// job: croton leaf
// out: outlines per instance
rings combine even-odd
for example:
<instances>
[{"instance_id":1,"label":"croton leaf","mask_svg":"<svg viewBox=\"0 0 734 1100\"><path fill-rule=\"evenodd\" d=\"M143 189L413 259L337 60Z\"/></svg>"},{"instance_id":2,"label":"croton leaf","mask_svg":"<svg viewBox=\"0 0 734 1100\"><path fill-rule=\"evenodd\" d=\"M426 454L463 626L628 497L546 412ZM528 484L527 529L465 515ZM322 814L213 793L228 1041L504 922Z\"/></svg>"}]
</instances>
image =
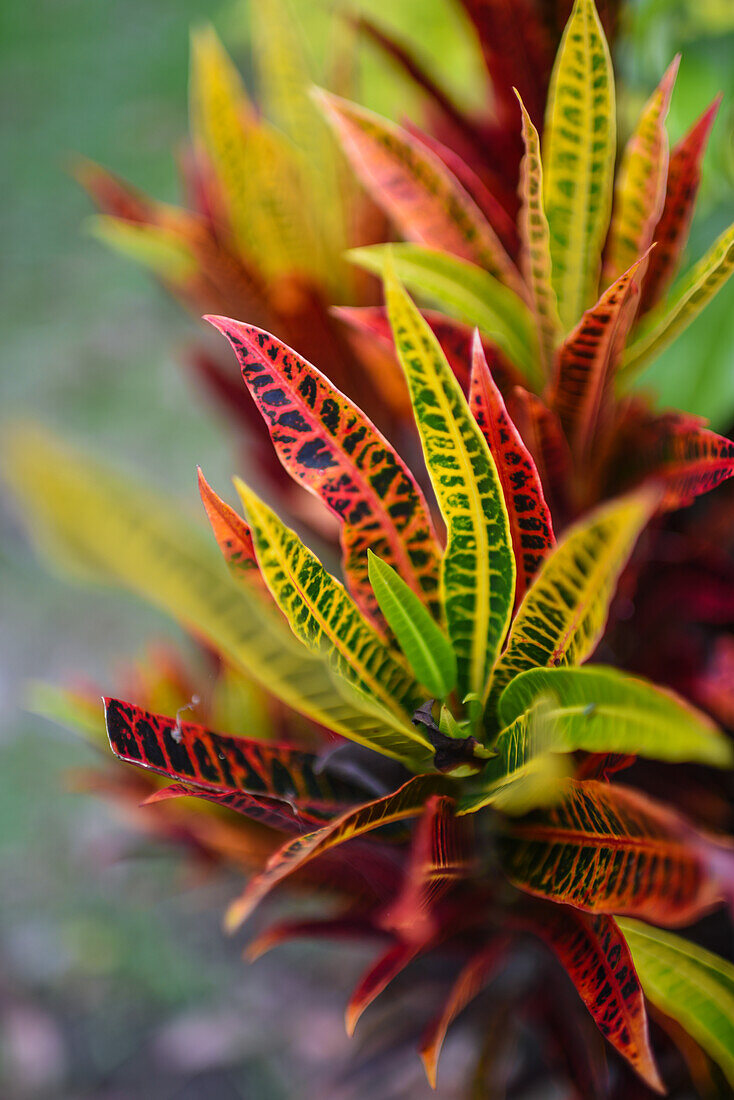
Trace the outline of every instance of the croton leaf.
<instances>
[{"instance_id":1,"label":"croton leaf","mask_svg":"<svg viewBox=\"0 0 734 1100\"><path fill-rule=\"evenodd\" d=\"M391 244L352 249L348 254L349 258L367 270L384 277L388 265L392 263L399 278L414 292L425 296L460 322L475 327L499 346L526 380L538 381L533 314L523 301L490 274L475 265L451 255L412 244Z\"/></svg>"},{"instance_id":2,"label":"croton leaf","mask_svg":"<svg viewBox=\"0 0 734 1100\"><path fill-rule=\"evenodd\" d=\"M322 807L300 806L272 797L251 794L237 790L216 790L191 786L181 782L157 790L144 801L144 805L156 805L176 799L187 798L201 799L239 814L275 830L299 834L319 826L334 816L334 812L325 811Z\"/></svg>"},{"instance_id":3,"label":"croton leaf","mask_svg":"<svg viewBox=\"0 0 734 1100\"><path fill-rule=\"evenodd\" d=\"M361 695L374 699L384 720L377 720L369 736L363 735L365 741L380 752L426 765L432 754L430 745L411 724L412 715L423 700L419 687L401 660L390 652L364 618L341 584L330 575L313 554L243 482L237 480L236 484L249 518L261 571L276 602L285 615L294 633L309 650L324 654L334 672Z\"/></svg>"},{"instance_id":4,"label":"croton leaf","mask_svg":"<svg viewBox=\"0 0 734 1100\"><path fill-rule=\"evenodd\" d=\"M553 361L554 353L561 331L556 295L553 285L549 229L543 202L543 175L539 136L518 93L522 117L522 129L524 145L524 155L520 169L519 193L521 200L519 219L521 243L521 269L530 293L538 334L538 344L545 376L549 375Z\"/></svg>"},{"instance_id":5,"label":"croton leaf","mask_svg":"<svg viewBox=\"0 0 734 1100\"><path fill-rule=\"evenodd\" d=\"M584 314L580 322L565 339L558 350L551 401L560 418L568 440L578 461L587 462L604 422L613 388L614 378L634 315L638 293L637 273L647 257L640 257L604 292L598 302Z\"/></svg>"},{"instance_id":6,"label":"croton leaf","mask_svg":"<svg viewBox=\"0 0 734 1100\"><path fill-rule=\"evenodd\" d=\"M625 378L635 375L680 334L700 313L726 282L734 270L734 225L726 229L708 251L672 291L671 296L649 312L639 327L639 333L626 349L622 370Z\"/></svg>"},{"instance_id":7,"label":"croton leaf","mask_svg":"<svg viewBox=\"0 0 734 1100\"><path fill-rule=\"evenodd\" d=\"M324 661L308 654L281 615L263 614L264 601L243 586L232 583L210 538L170 504L168 499L106 470L52 437L48 430L25 427L7 435L4 444L6 479L17 496L39 551L47 555L53 566L62 566L84 580L124 587L173 617L269 692L300 713L342 735L359 740L377 721L334 691L334 681Z\"/></svg>"},{"instance_id":8,"label":"croton leaf","mask_svg":"<svg viewBox=\"0 0 734 1100\"><path fill-rule=\"evenodd\" d=\"M377 203L383 206L406 238L431 248L447 252L479 265L522 297L525 291L521 278L493 229L471 197L445 165L434 153L403 129L360 106L320 90L318 98L354 167Z\"/></svg>"},{"instance_id":9,"label":"croton leaf","mask_svg":"<svg viewBox=\"0 0 734 1100\"><path fill-rule=\"evenodd\" d=\"M365 1010L408 965L420 952L423 945L419 943L398 941L381 954L375 963L371 964L359 981L350 999L345 1016L346 1031L349 1036L353 1035L357 1022Z\"/></svg>"},{"instance_id":10,"label":"croton leaf","mask_svg":"<svg viewBox=\"0 0 734 1100\"><path fill-rule=\"evenodd\" d=\"M625 938L614 920L603 914L590 915L566 906L545 906L541 909L524 911L519 922L547 944L567 971L581 997L603 1035L634 1068L652 1089L662 1094L665 1090L655 1063L649 1040L647 1017L643 994Z\"/></svg>"},{"instance_id":11,"label":"croton leaf","mask_svg":"<svg viewBox=\"0 0 734 1100\"><path fill-rule=\"evenodd\" d=\"M642 288L639 313L646 313L663 297L675 274L687 241L701 178L701 166L707 143L721 100L719 95L670 153L668 169L666 194L662 213L654 231L655 249L650 257Z\"/></svg>"},{"instance_id":12,"label":"croton leaf","mask_svg":"<svg viewBox=\"0 0 734 1100\"><path fill-rule=\"evenodd\" d=\"M553 516L567 517L573 510L570 506L567 487L572 470L572 456L558 416L538 395L521 386L515 386L506 393L506 402L509 414L534 461L545 496Z\"/></svg>"},{"instance_id":13,"label":"croton leaf","mask_svg":"<svg viewBox=\"0 0 734 1100\"><path fill-rule=\"evenodd\" d=\"M437 596L440 551L423 495L403 461L365 415L326 379L320 371L276 338L255 327L223 318L209 317L210 322L226 336L238 357L243 377L268 426L278 456L291 475L324 502L341 523L344 572L351 592L361 608L382 623L367 573L367 550L371 550L397 569L410 588L427 598L436 617L441 614Z\"/></svg>"},{"instance_id":14,"label":"croton leaf","mask_svg":"<svg viewBox=\"0 0 734 1100\"><path fill-rule=\"evenodd\" d=\"M471 1002L492 979L507 960L510 937L498 934L491 942L474 953L459 973L440 1013L429 1024L421 1040L420 1052L428 1080L432 1088L436 1087L439 1058L446 1034L451 1024L465 1007Z\"/></svg>"},{"instance_id":15,"label":"croton leaf","mask_svg":"<svg viewBox=\"0 0 734 1100\"><path fill-rule=\"evenodd\" d=\"M540 695L553 699L551 712L558 734L557 751L632 754L675 762L690 760L718 767L731 766L734 756L730 741L708 718L673 693L613 668L594 665L581 668L531 669L515 677L502 693L497 707L501 726L509 726L521 717Z\"/></svg>"},{"instance_id":16,"label":"croton leaf","mask_svg":"<svg viewBox=\"0 0 734 1100\"><path fill-rule=\"evenodd\" d=\"M249 527L236 511L218 496L206 481L200 468L198 478L200 493L209 520L218 545L233 576L247 584L252 584L265 593L268 591L260 574L251 533Z\"/></svg>"},{"instance_id":17,"label":"croton leaf","mask_svg":"<svg viewBox=\"0 0 734 1100\"><path fill-rule=\"evenodd\" d=\"M678 54L666 72L658 87L644 107L637 125L626 146L616 175L614 204L604 268L606 283L615 281L648 250L653 240L654 232L664 206L668 165L668 138L665 124L680 60Z\"/></svg>"},{"instance_id":18,"label":"croton leaf","mask_svg":"<svg viewBox=\"0 0 734 1100\"><path fill-rule=\"evenodd\" d=\"M432 911L451 885L468 874L472 865L467 838L469 823L456 818L454 800L443 795L432 795L415 827L411 847L400 890L380 915L380 925L406 942L427 944L439 931Z\"/></svg>"},{"instance_id":19,"label":"croton leaf","mask_svg":"<svg viewBox=\"0 0 734 1100\"><path fill-rule=\"evenodd\" d=\"M496 465L508 514L517 572L515 602L520 602L546 555L555 544L552 521L536 466L518 431L508 414L500 391L494 381L480 340L476 332L472 354L472 366L469 401L471 410L486 440Z\"/></svg>"},{"instance_id":20,"label":"croton leaf","mask_svg":"<svg viewBox=\"0 0 734 1100\"><path fill-rule=\"evenodd\" d=\"M285 920L271 925L248 944L245 955L248 961L254 961L275 947L291 939L302 938L326 939L330 941L342 938L349 939L354 938L362 940L371 934L378 935L379 930L370 919L369 913L353 912L347 910L344 914L329 918L303 919Z\"/></svg>"},{"instance_id":21,"label":"croton leaf","mask_svg":"<svg viewBox=\"0 0 734 1100\"><path fill-rule=\"evenodd\" d=\"M664 932L636 920L621 919L619 923L629 946L642 987L649 1000L665 1014L678 1021L722 1069L730 1085L734 1088L734 968L730 962L669 932Z\"/></svg>"},{"instance_id":22,"label":"croton leaf","mask_svg":"<svg viewBox=\"0 0 734 1100\"><path fill-rule=\"evenodd\" d=\"M243 894L229 906L226 917L226 927L233 931L246 919L260 901L281 881L308 862L338 845L385 825L419 816L430 796L445 789L448 781L437 775L415 776L396 791L382 798L364 804L346 812L321 829L297 838L283 846L272 856L263 872L249 882Z\"/></svg>"},{"instance_id":23,"label":"croton leaf","mask_svg":"<svg viewBox=\"0 0 734 1100\"><path fill-rule=\"evenodd\" d=\"M593 652L604 630L609 606L619 576L631 553L637 538L657 505L658 493L641 490L600 507L569 529L544 562L531 588L527 591L512 625L507 645L494 670L486 718L490 721L502 690L519 673L528 668L583 663Z\"/></svg>"},{"instance_id":24,"label":"croton leaf","mask_svg":"<svg viewBox=\"0 0 734 1100\"><path fill-rule=\"evenodd\" d=\"M548 809L537 810L522 819L509 819L499 844L506 873L515 886L531 894L591 912L639 916L669 927L691 923L724 897L718 873L711 873L707 847L709 841L677 814L633 789L592 780L583 782L568 779L563 782L560 801Z\"/></svg>"},{"instance_id":25,"label":"croton leaf","mask_svg":"<svg viewBox=\"0 0 734 1100\"><path fill-rule=\"evenodd\" d=\"M346 803L354 802L360 795L360 789L329 775L328 769L320 769L317 756L285 744L274 744L216 733L200 725L154 714L119 699L104 699L108 738L113 752L121 759L181 781L188 786L229 795L243 794L280 799L297 807L302 804L306 813L310 807L320 807L333 814Z\"/></svg>"},{"instance_id":26,"label":"croton leaf","mask_svg":"<svg viewBox=\"0 0 734 1100\"><path fill-rule=\"evenodd\" d=\"M606 40L593 0L575 0L571 16L566 27L552 74L546 113L543 151L545 207L549 225L553 278L561 321L567 331L595 299L601 253L607 231L611 205L614 160L616 148L616 120L613 70Z\"/></svg>"},{"instance_id":27,"label":"croton leaf","mask_svg":"<svg viewBox=\"0 0 734 1100\"><path fill-rule=\"evenodd\" d=\"M452 647L421 602L395 571L372 552L368 551L369 577L381 610L417 680L426 687L431 696L444 700L455 687L457 675L456 657Z\"/></svg>"},{"instance_id":28,"label":"croton leaf","mask_svg":"<svg viewBox=\"0 0 734 1100\"><path fill-rule=\"evenodd\" d=\"M386 277L386 300L398 355L406 375L429 473L449 535L442 565L442 589L449 636L457 656L459 690L463 695L483 692L490 669L507 630L514 597L515 567L508 519L497 470L484 437L432 331L392 273Z\"/></svg>"},{"instance_id":29,"label":"croton leaf","mask_svg":"<svg viewBox=\"0 0 734 1100\"><path fill-rule=\"evenodd\" d=\"M86 227L93 236L116 251L149 269L175 292L184 293L197 273L197 259L184 235L176 227L130 221L110 215L100 214L87 219Z\"/></svg>"}]
</instances>

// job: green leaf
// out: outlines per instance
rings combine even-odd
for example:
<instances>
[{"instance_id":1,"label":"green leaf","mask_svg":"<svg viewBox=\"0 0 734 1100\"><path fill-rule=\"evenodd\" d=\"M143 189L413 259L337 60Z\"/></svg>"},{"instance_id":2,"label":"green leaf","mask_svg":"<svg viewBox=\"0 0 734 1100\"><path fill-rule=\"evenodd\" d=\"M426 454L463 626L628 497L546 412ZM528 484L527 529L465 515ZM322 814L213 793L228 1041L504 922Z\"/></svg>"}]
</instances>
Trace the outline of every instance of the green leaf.
<instances>
[{"instance_id":1,"label":"green leaf","mask_svg":"<svg viewBox=\"0 0 734 1100\"><path fill-rule=\"evenodd\" d=\"M434 698L445 699L456 685L457 675L456 657L451 646L421 601L390 565L368 550L368 563L369 579L381 610L415 675Z\"/></svg>"},{"instance_id":2,"label":"green leaf","mask_svg":"<svg viewBox=\"0 0 734 1100\"><path fill-rule=\"evenodd\" d=\"M707 717L674 694L616 669L593 665L583 668L531 669L515 677L502 693L498 706L499 723L505 727L519 720L538 698L550 696L554 701L549 712L558 729L560 746L557 751L632 754L673 762L690 760L718 767L732 766L734 755L730 741Z\"/></svg>"},{"instance_id":3,"label":"green leaf","mask_svg":"<svg viewBox=\"0 0 734 1100\"><path fill-rule=\"evenodd\" d=\"M604 630L609 606L619 576L628 559L637 538L657 504L657 492L642 490L601 506L570 529L543 563L534 583L527 592L513 622L507 646L495 669L485 717L490 729L496 703L503 689L519 673L529 668L582 663L594 650Z\"/></svg>"},{"instance_id":4,"label":"green leaf","mask_svg":"<svg viewBox=\"0 0 734 1100\"><path fill-rule=\"evenodd\" d=\"M480 330L501 348L526 378L540 384L535 351L536 336L533 316L526 304L514 293L487 272L473 264L450 255L413 244L391 244L352 249L347 254L349 259L365 269L384 277L387 266L392 261L397 276L415 293L421 293L456 319Z\"/></svg>"},{"instance_id":5,"label":"green leaf","mask_svg":"<svg viewBox=\"0 0 734 1100\"><path fill-rule=\"evenodd\" d=\"M364 739L377 751L427 766L433 754L430 744L413 728L411 718L424 697L408 670L386 647L339 582L328 573L313 554L244 483L237 478L235 482L249 519L261 572L276 602L286 617L295 635L311 652L323 654L333 672L353 689L352 697L366 696L375 699L388 721L377 721L373 730Z\"/></svg>"},{"instance_id":6,"label":"green leaf","mask_svg":"<svg viewBox=\"0 0 734 1100\"><path fill-rule=\"evenodd\" d=\"M575 0L571 17L566 27L553 70L546 113L543 152L546 212L549 224L553 278L561 321L567 331L577 322L584 310L596 300L600 260L610 216L616 139L616 123L613 70L607 43L593 0Z\"/></svg>"},{"instance_id":7,"label":"green leaf","mask_svg":"<svg viewBox=\"0 0 734 1100\"><path fill-rule=\"evenodd\" d=\"M392 272L386 272L386 302L398 354L407 379L427 466L448 533L448 543L442 563L441 581L449 636L457 657L460 694L484 691L489 673L508 626L514 597L515 569L508 519L496 467L486 442L436 338Z\"/></svg>"},{"instance_id":8,"label":"green leaf","mask_svg":"<svg viewBox=\"0 0 734 1100\"><path fill-rule=\"evenodd\" d=\"M55 439L47 429L25 427L6 433L3 452L5 474L36 545L52 564L87 582L111 584L132 592L174 618L265 689L298 712L336 732L371 747L373 737L386 726L384 719L368 714L335 691L333 678L324 660L306 652L272 602L268 593L258 594L258 587L236 583L230 576L209 533L194 524L164 497L108 471ZM410 759L422 758L413 730L404 743Z\"/></svg>"},{"instance_id":9,"label":"green leaf","mask_svg":"<svg viewBox=\"0 0 734 1100\"><path fill-rule=\"evenodd\" d=\"M700 313L723 286L734 271L734 223L720 237L684 278L668 300L657 306L647 314L639 328L639 333L627 349L620 373L625 380L636 374L653 358L676 338Z\"/></svg>"},{"instance_id":10,"label":"green leaf","mask_svg":"<svg viewBox=\"0 0 734 1100\"><path fill-rule=\"evenodd\" d=\"M636 920L621 917L618 921L630 949L637 973L645 993L651 1002L665 1014L678 1022L722 1069L730 1085L734 1088L734 966L724 959L670 932L665 932Z\"/></svg>"}]
</instances>

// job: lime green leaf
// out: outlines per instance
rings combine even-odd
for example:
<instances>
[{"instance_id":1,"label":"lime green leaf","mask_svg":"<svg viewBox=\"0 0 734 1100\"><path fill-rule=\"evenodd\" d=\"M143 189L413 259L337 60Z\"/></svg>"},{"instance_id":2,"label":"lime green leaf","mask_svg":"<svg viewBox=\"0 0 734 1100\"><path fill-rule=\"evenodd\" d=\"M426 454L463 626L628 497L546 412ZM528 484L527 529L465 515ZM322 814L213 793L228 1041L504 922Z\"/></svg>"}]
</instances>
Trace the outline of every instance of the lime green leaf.
<instances>
[{"instance_id":1,"label":"lime green leaf","mask_svg":"<svg viewBox=\"0 0 734 1100\"><path fill-rule=\"evenodd\" d=\"M449 643L421 601L390 565L382 561L377 555L368 550L369 579L381 610L415 675L434 698L445 699L456 685L457 673L456 657Z\"/></svg>"},{"instance_id":2,"label":"lime green leaf","mask_svg":"<svg viewBox=\"0 0 734 1100\"><path fill-rule=\"evenodd\" d=\"M515 677L502 693L498 706L499 724L507 726L519 719L539 697L551 696L554 700L550 713L557 726L564 748L558 751L632 754L674 762L690 760L719 767L729 767L734 760L731 743L706 716L668 691L612 668L593 665L582 668L531 669Z\"/></svg>"},{"instance_id":3,"label":"lime green leaf","mask_svg":"<svg viewBox=\"0 0 734 1100\"><path fill-rule=\"evenodd\" d=\"M545 207L549 225L553 278L561 321L565 329L570 329L596 298L601 253L608 227L611 204L616 135L614 81L610 54L593 0L576 0L566 28L552 74L546 115L543 148Z\"/></svg>"},{"instance_id":4,"label":"lime green leaf","mask_svg":"<svg viewBox=\"0 0 734 1100\"><path fill-rule=\"evenodd\" d=\"M734 1088L734 966L724 959L674 934L628 918L619 918L618 923L629 946L637 973L646 996L661 1011L678 1022L722 1069L730 1085Z\"/></svg>"},{"instance_id":5,"label":"lime green leaf","mask_svg":"<svg viewBox=\"0 0 734 1100\"><path fill-rule=\"evenodd\" d=\"M286 617L295 635L311 652L323 654L335 674L346 681L355 692L374 699L390 721L378 726L369 737L370 744L380 752L426 764L432 755L430 745L411 725L412 714L425 698L408 670L386 647L377 634L362 616L342 585L330 575L312 553L244 483L236 479L236 485L249 519L261 572L276 602Z\"/></svg>"},{"instance_id":6,"label":"lime green leaf","mask_svg":"<svg viewBox=\"0 0 734 1100\"><path fill-rule=\"evenodd\" d=\"M457 656L459 691L483 693L489 673L507 629L514 600L515 568L508 520L497 469L486 442L436 338L392 272L386 272L386 302L398 354L407 379L428 470L448 532L448 544L442 563L442 588L449 636Z\"/></svg>"},{"instance_id":7,"label":"lime green leaf","mask_svg":"<svg viewBox=\"0 0 734 1100\"><path fill-rule=\"evenodd\" d=\"M294 637L285 619L275 611L269 594L258 595L257 588L233 582L210 535L189 521L167 499L95 465L39 428L16 428L4 440L5 475L23 511L23 517L38 548L56 566L84 581L121 586L172 616L264 688L298 712L352 740L371 746L373 733L384 728L384 720L368 714L335 692L333 678L324 661L309 655ZM416 756L414 743L407 740L412 759Z\"/></svg>"},{"instance_id":8,"label":"lime green leaf","mask_svg":"<svg viewBox=\"0 0 734 1100\"><path fill-rule=\"evenodd\" d=\"M583 663L592 653L602 635L617 581L640 532L657 505L658 493L642 490L603 505L569 529L542 565L535 581L524 597L513 623L507 646L496 667L491 683L491 693L486 716L488 722L492 721L496 702L505 686L519 673L529 668Z\"/></svg>"},{"instance_id":9,"label":"lime green leaf","mask_svg":"<svg viewBox=\"0 0 734 1100\"><path fill-rule=\"evenodd\" d=\"M668 300L658 305L647 314L639 328L639 333L627 348L620 374L626 379L637 373L678 336L699 314L724 285L734 270L734 223L718 239L705 255L684 278Z\"/></svg>"},{"instance_id":10,"label":"lime green leaf","mask_svg":"<svg viewBox=\"0 0 734 1100\"><path fill-rule=\"evenodd\" d=\"M488 273L475 265L450 255L413 244L392 244L353 249L347 254L350 259L367 270L383 276L391 258L398 277L414 292L424 295L456 319L473 327L478 327L502 349L527 379L539 382L534 350L536 341L533 317L528 307L519 297Z\"/></svg>"},{"instance_id":11,"label":"lime green leaf","mask_svg":"<svg viewBox=\"0 0 734 1100\"><path fill-rule=\"evenodd\" d=\"M519 226L522 250L521 255L521 270L530 292L538 335L539 350L545 377L549 376L552 367L555 348L561 336L561 329L556 294L553 285L549 230L543 202L543 172L540 151L540 139L519 94L515 92L521 106L523 138L525 151L520 170L519 192L521 200Z\"/></svg>"},{"instance_id":12,"label":"lime green leaf","mask_svg":"<svg viewBox=\"0 0 734 1100\"><path fill-rule=\"evenodd\" d=\"M134 222L110 215L99 214L87 219L86 225L93 236L116 251L153 271L159 278L174 284L184 283L197 275L197 261L183 236L163 226Z\"/></svg>"}]
</instances>

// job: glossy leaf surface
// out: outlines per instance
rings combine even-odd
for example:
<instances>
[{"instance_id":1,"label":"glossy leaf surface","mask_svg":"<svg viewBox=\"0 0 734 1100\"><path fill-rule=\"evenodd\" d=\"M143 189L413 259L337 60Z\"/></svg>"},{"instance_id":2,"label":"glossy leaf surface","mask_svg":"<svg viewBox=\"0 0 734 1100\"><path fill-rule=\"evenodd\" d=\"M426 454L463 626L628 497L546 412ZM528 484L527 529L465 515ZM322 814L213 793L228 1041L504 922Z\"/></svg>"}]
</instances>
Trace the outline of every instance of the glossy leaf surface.
<instances>
[{"instance_id":1,"label":"glossy leaf surface","mask_svg":"<svg viewBox=\"0 0 734 1100\"><path fill-rule=\"evenodd\" d=\"M532 669L520 674L506 687L499 700L498 715L501 726L510 726L541 696L551 698L551 713L557 729L559 745L556 751L632 754L675 762L689 760L720 767L731 766L733 756L730 742L703 713L695 709L674 694L613 668L592 665L581 668Z\"/></svg>"},{"instance_id":2,"label":"glossy leaf surface","mask_svg":"<svg viewBox=\"0 0 734 1100\"><path fill-rule=\"evenodd\" d=\"M543 146L543 162L545 170L545 207L549 225L553 276L561 321L566 331L576 323L585 309L595 300L601 253L609 221L616 140L616 121L613 71L606 39L592 0L575 0L553 70L546 113Z\"/></svg>"},{"instance_id":3,"label":"glossy leaf surface","mask_svg":"<svg viewBox=\"0 0 734 1100\"><path fill-rule=\"evenodd\" d=\"M418 598L391 567L369 550L369 578L380 608L415 676L427 689L430 695L439 699L445 699L456 685L457 671L455 654L450 644Z\"/></svg>"},{"instance_id":4,"label":"glossy leaf surface","mask_svg":"<svg viewBox=\"0 0 734 1100\"><path fill-rule=\"evenodd\" d=\"M480 341L475 339L472 351L472 366L469 401L471 410L485 438L496 465L508 514L511 536L517 571L515 601L519 602L532 582L544 558L555 544L552 521L535 463L510 417L499 389L495 383Z\"/></svg>"},{"instance_id":5,"label":"glossy leaf surface","mask_svg":"<svg viewBox=\"0 0 734 1100\"><path fill-rule=\"evenodd\" d=\"M637 915L670 927L690 923L723 898L720 885L708 871L702 847L703 839L678 815L633 789L596 781L565 780L561 800L549 809L537 811L509 824L500 844L506 874L516 886L534 895L596 913Z\"/></svg>"},{"instance_id":6,"label":"glossy leaf surface","mask_svg":"<svg viewBox=\"0 0 734 1100\"><path fill-rule=\"evenodd\" d=\"M442 564L442 588L448 633L457 658L460 693L483 692L491 665L506 633L514 597L515 566L506 509L494 459L434 335L393 274L387 274L386 299L397 351L408 382L427 466L448 532L448 541Z\"/></svg>"},{"instance_id":7,"label":"glossy leaf surface","mask_svg":"<svg viewBox=\"0 0 734 1100\"><path fill-rule=\"evenodd\" d=\"M313 366L286 345L260 329L224 318L207 318L228 338L238 358L244 379L268 427L279 458L290 474L323 501L340 522L345 576L356 601L372 617L378 611L367 573L367 549L371 549L396 569L410 587L428 600L435 614L440 614L437 596L440 551L424 498L406 465L369 419Z\"/></svg>"},{"instance_id":8,"label":"glossy leaf surface","mask_svg":"<svg viewBox=\"0 0 734 1100\"><path fill-rule=\"evenodd\" d=\"M664 1013L676 1020L688 1031L712 1059L720 1065L730 1085L734 1088L734 968L730 962L686 940L635 920L624 919L619 922L626 939L646 996Z\"/></svg>"},{"instance_id":9,"label":"glossy leaf surface","mask_svg":"<svg viewBox=\"0 0 734 1100\"><path fill-rule=\"evenodd\" d=\"M616 583L640 533L655 507L656 495L639 492L602 506L569 529L543 564L533 585L526 594L513 622L506 648L495 668L487 717L491 718L499 694L517 674L529 668L583 663L593 652L603 632Z\"/></svg>"}]
</instances>

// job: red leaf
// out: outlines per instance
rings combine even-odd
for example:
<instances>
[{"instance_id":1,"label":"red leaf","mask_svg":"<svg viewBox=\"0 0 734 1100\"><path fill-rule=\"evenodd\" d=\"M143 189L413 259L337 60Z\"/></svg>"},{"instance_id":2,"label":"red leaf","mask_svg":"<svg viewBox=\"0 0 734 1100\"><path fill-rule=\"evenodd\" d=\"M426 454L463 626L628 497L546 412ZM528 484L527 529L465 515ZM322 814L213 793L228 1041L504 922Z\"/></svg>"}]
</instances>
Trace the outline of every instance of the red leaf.
<instances>
[{"instance_id":1,"label":"red leaf","mask_svg":"<svg viewBox=\"0 0 734 1100\"><path fill-rule=\"evenodd\" d=\"M705 428L691 422L690 418L682 414L670 413L659 417L649 416L643 419L636 431L635 449L622 457L622 462L626 457L630 483L647 478L659 481L664 489L660 509L669 510L684 507L692 503L699 495L711 491L734 474L734 442Z\"/></svg>"},{"instance_id":2,"label":"red leaf","mask_svg":"<svg viewBox=\"0 0 734 1100\"><path fill-rule=\"evenodd\" d=\"M259 797L236 789L215 791L210 789L176 783L155 792L145 799L143 805L154 805L174 799L188 797L201 798L270 827L281 831L302 833L315 826L321 826L336 809L330 814L324 810L320 813L307 806L302 806L275 798Z\"/></svg>"},{"instance_id":3,"label":"red leaf","mask_svg":"<svg viewBox=\"0 0 734 1100\"><path fill-rule=\"evenodd\" d=\"M249 961L254 961L275 947L294 938L324 938L330 941L336 939L362 939L366 936L382 934L368 915L348 912L340 916L323 919L288 920L272 925L250 942L246 950L246 956Z\"/></svg>"},{"instance_id":4,"label":"red leaf","mask_svg":"<svg viewBox=\"0 0 734 1100\"><path fill-rule=\"evenodd\" d=\"M345 1020L347 1033L351 1036L361 1015L365 1010L400 972L420 953L421 944L399 942L391 947L370 967L360 980L347 1007Z\"/></svg>"},{"instance_id":5,"label":"red leaf","mask_svg":"<svg viewBox=\"0 0 734 1100\"><path fill-rule=\"evenodd\" d=\"M476 421L483 433L496 464L508 513L513 547L517 568L515 604L519 603L546 555L555 544L552 522L536 466L518 431L509 416L500 392L493 379L477 332L473 346L470 406Z\"/></svg>"},{"instance_id":6,"label":"red leaf","mask_svg":"<svg viewBox=\"0 0 734 1100\"><path fill-rule=\"evenodd\" d=\"M669 161L666 192L663 209L653 235L657 245L650 258L643 284L639 311L641 315L648 311L663 297L676 273L687 240L701 178L701 168L707 142L722 98L720 94L672 150Z\"/></svg>"},{"instance_id":7,"label":"red leaf","mask_svg":"<svg viewBox=\"0 0 734 1100\"><path fill-rule=\"evenodd\" d=\"M440 551L424 498L406 465L370 421L312 365L274 337L257 328L228 319L211 317L206 318L228 338L239 360L243 376L268 426L279 458L291 475L324 503L341 522L345 575L357 603L375 622L382 622L366 569L368 548L393 566L416 593L431 603L435 615L440 614L437 596Z\"/></svg>"},{"instance_id":8,"label":"red leaf","mask_svg":"<svg viewBox=\"0 0 734 1100\"><path fill-rule=\"evenodd\" d=\"M572 469L571 455L557 414L546 406L541 398L520 386L516 386L508 393L506 401L508 413L532 457L550 509L558 524L560 518L566 520L570 511L569 486Z\"/></svg>"},{"instance_id":9,"label":"red leaf","mask_svg":"<svg viewBox=\"0 0 734 1100\"><path fill-rule=\"evenodd\" d=\"M649 1086L657 1092L665 1092L650 1046L644 998L625 939L613 919L603 915L592 916L564 906L545 906L537 911L537 918L522 916L519 921L548 945L568 972L578 992L602 1033L623 1057L627 1059Z\"/></svg>"},{"instance_id":10,"label":"red leaf","mask_svg":"<svg viewBox=\"0 0 734 1100\"><path fill-rule=\"evenodd\" d=\"M228 566L235 576L247 583L253 583L265 594L268 590L260 573L250 528L234 509L221 499L208 484L199 467L198 472L198 480L201 497L218 544Z\"/></svg>"}]
</instances>

